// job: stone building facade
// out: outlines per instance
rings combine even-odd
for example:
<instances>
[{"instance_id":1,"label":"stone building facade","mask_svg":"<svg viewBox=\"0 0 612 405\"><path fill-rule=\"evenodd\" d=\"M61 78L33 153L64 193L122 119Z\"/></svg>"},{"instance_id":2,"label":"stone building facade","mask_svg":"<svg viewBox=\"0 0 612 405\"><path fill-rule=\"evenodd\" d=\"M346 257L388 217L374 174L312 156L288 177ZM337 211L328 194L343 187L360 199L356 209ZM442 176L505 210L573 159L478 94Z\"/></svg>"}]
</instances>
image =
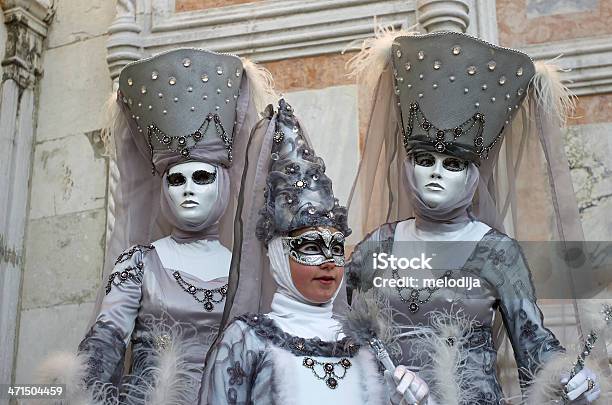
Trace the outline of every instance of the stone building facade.
<instances>
[{"instance_id":1,"label":"stone building facade","mask_svg":"<svg viewBox=\"0 0 612 405\"><path fill-rule=\"evenodd\" d=\"M368 121L354 81L346 77L345 64L352 54L349 44L372 34L374 15L379 23L416 28L422 32L445 29L467 32L502 45L523 49L537 59L550 59L562 54L562 64L572 70L563 74L579 98L579 107L565 134L567 153L587 240L610 240L612 233L612 179L612 69L611 0L387 0L375 1L353 0L115 0L0 0L5 21L0 26L0 52L2 63L0 121L0 384L32 382L35 366L53 350L74 350L83 336L100 283L107 230L113 226L112 194L115 176L113 161L106 155L99 133L104 124L104 105L111 96L119 71L128 62L177 46L196 46L247 56L264 64L275 76L277 87L303 116L318 153L326 159L331 179L347 179L355 174L360 140ZM551 303L547 308L549 323L558 328L566 319L562 305ZM334 186L341 201L347 199L351 182L337 181Z\"/></svg>"}]
</instances>

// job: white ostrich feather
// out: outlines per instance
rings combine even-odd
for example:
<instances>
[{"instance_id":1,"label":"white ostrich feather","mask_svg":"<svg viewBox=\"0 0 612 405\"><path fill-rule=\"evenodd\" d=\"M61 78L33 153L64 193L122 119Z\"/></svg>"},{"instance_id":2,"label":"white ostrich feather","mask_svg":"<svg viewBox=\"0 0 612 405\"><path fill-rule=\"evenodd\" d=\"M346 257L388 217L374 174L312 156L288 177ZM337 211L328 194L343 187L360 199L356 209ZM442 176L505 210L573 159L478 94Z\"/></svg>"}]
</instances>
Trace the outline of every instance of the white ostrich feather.
<instances>
[{"instance_id":1,"label":"white ostrich feather","mask_svg":"<svg viewBox=\"0 0 612 405\"><path fill-rule=\"evenodd\" d=\"M109 384L102 386L94 386L88 389L85 386L85 379L87 372L87 356L83 354L76 354L68 352L56 352L47 357L39 367L36 372L36 380L38 384L61 385L65 386L64 399L40 399L32 400L32 402L41 405L49 404L60 405L102 405L106 403L104 398L110 398L114 397L115 387Z\"/></svg>"},{"instance_id":2,"label":"white ostrich feather","mask_svg":"<svg viewBox=\"0 0 612 405\"><path fill-rule=\"evenodd\" d=\"M562 81L559 73L565 70L555 63L558 58L548 61L539 61L535 62L536 72L530 84L533 90L533 96L537 104L545 113L550 114L558 119L561 125L565 124L567 119L575 109L576 105L576 98Z\"/></svg>"},{"instance_id":3,"label":"white ostrich feather","mask_svg":"<svg viewBox=\"0 0 612 405\"><path fill-rule=\"evenodd\" d=\"M430 394L436 399L437 403L448 405L477 403L476 375L479 375L480 369L476 367L472 367L466 360L469 353L467 349L475 321L466 317L461 310L453 313L445 312L435 312L430 315L430 331L417 335L412 351L418 352L420 357L427 359L427 362L419 373L430 386Z\"/></svg>"},{"instance_id":4,"label":"white ostrich feather","mask_svg":"<svg viewBox=\"0 0 612 405\"><path fill-rule=\"evenodd\" d=\"M249 59L243 57L242 59L243 66L249 80L251 96L258 113L259 112L263 111L268 104L275 104L278 99L278 96L274 89L274 81L270 72L263 67L256 64Z\"/></svg>"},{"instance_id":5,"label":"white ostrich feather","mask_svg":"<svg viewBox=\"0 0 612 405\"><path fill-rule=\"evenodd\" d=\"M148 333L157 343L153 348L148 349L147 358L153 360L153 365L143 370L141 375L131 377L131 383L125 385L129 387L127 391L129 396L121 399L126 402L132 404L141 402L140 398L144 398L144 405L182 405L190 402L198 382L193 380L192 367L188 358L194 353L202 350L202 342L197 340L195 328L186 326L176 322L163 322L151 317L145 321Z\"/></svg>"},{"instance_id":6,"label":"white ostrich feather","mask_svg":"<svg viewBox=\"0 0 612 405\"><path fill-rule=\"evenodd\" d=\"M375 20L374 37L365 39L362 43L360 50L357 54L350 58L346 65L347 70L349 71L348 76L351 78L356 78L363 83L369 88L373 88L381 75L391 60L391 49L395 39L401 36L406 36L418 34L418 32L411 31L404 29L397 30L392 26L377 25Z\"/></svg>"}]
</instances>

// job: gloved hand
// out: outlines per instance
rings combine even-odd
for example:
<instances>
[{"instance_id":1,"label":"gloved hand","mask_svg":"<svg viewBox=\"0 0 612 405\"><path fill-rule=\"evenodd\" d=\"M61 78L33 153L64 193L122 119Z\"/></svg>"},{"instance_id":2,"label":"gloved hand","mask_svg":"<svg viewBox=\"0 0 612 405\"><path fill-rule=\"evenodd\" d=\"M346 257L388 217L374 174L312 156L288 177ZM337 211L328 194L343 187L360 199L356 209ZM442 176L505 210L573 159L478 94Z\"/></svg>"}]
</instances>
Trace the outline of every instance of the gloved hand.
<instances>
[{"instance_id":1,"label":"gloved hand","mask_svg":"<svg viewBox=\"0 0 612 405\"><path fill-rule=\"evenodd\" d=\"M404 366L400 365L395 369L393 373L387 370L384 373L385 381L390 397L391 404L396 405L414 405L412 404L424 405L429 404L427 400L429 392L429 386L419 377L413 372L409 370Z\"/></svg>"},{"instance_id":2,"label":"gloved hand","mask_svg":"<svg viewBox=\"0 0 612 405\"><path fill-rule=\"evenodd\" d=\"M561 382L565 387L566 395L572 404L587 404L591 403L597 399L601 393L596 374L589 369L585 367L570 380L568 376L562 378Z\"/></svg>"}]
</instances>

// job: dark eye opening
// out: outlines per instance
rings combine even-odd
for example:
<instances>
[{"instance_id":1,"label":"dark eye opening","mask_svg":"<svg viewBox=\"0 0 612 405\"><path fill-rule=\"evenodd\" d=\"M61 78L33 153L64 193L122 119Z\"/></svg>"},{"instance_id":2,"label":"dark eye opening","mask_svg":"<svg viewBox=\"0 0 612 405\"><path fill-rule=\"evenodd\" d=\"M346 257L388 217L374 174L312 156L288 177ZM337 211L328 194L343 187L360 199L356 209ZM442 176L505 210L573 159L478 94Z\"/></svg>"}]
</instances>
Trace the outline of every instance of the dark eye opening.
<instances>
[{"instance_id":1,"label":"dark eye opening","mask_svg":"<svg viewBox=\"0 0 612 405\"><path fill-rule=\"evenodd\" d=\"M300 252L304 254L311 255L322 254L322 251L320 245L315 242L306 242L302 244L296 249Z\"/></svg>"},{"instance_id":2,"label":"dark eye opening","mask_svg":"<svg viewBox=\"0 0 612 405\"><path fill-rule=\"evenodd\" d=\"M333 256L344 256L344 244L342 243L334 243L331 248L331 252Z\"/></svg>"},{"instance_id":3,"label":"dark eye opening","mask_svg":"<svg viewBox=\"0 0 612 405\"><path fill-rule=\"evenodd\" d=\"M454 158L450 157L452 158L447 158L443 160L443 167L448 170L450 171L454 171L455 172L464 170L467 166L467 162L463 160L456 158Z\"/></svg>"},{"instance_id":4,"label":"dark eye opening","mask_svg":"<svg viewBox=\"0 0 612 405\"><path fill-rule=\"evenodd\" d=\"M167 176L167 181L169 186L179 186L185 184L186 180L185 176L182 173L178 172L174 172L176 173L172 173Z\"/></svg>"},{"instance_id":5,"label":"dark eye opening","mask_svg":"<svg viewBox=\"0 0 612 405\"><path fill-rule=\"evenodd\" d=\"M420 152L415 154L414 158L415 164L425 167L430 167L434 165L435 163L435 158L431 153L425 152Z\"/></svg>"},{"instance_id":6,"label":"dark eye opening","mask_svg":"<svg viewBox=\"0 0 612 405\"><path fill-rule=\"evenodd\" d=\"M216 180L216 172L210 172L203 170L197 170L192 174L192 178L195 183L199 185L211 184L212 183Z\"/></svg>"}]
</instances>

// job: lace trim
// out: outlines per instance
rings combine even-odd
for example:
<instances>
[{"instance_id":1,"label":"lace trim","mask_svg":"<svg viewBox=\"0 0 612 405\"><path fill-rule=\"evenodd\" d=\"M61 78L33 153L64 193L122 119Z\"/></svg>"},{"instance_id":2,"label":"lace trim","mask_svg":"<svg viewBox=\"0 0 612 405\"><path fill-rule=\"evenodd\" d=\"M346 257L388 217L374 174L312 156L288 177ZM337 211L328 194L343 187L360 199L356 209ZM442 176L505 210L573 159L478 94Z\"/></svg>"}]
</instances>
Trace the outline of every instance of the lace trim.
<instances>
[{"instance_id":1,"label":"lace trim","mask_svg":"<svg viewBox=\"0 0 612 405\"><path fill-rule=\"evenodd\" d=\"M307 339L292 335L285 332L274 323L274 321L263 314L245 314L239 316L234 319L244 322L259 336L270 341L276 346L286 350L297 356L343 357L352 357L356 355L361 346L348 337L344 337L342 340L333 342L327 341L323 341L318 337Z\"/></svg>"},{"instance_id":2,"label":"lace trim","mask_svg":"<svg viewBox=\"0 0 612 405\"><path fill-rule=\"evenodd\" d=\"M106 288L106 296L110 293L113 285L117 286L122 284L129 279L135 280L136 282L140 282L143 271L144 266L142 262L139 262L136 267L132 266L128 267L121 271L113 272L110 276Z\"/></svg>"},{"instance_id":3,"label":"lace trim","mask_svg":"<svg viewBox=\"0 0 612 405\"><path fill-rule=\"evenodd\" d=\"M132 257L134 253L138 251L138 252L145 253L151 250L155 249L155 248L152 244L150 245L136 245L134 246L129 250L120 254L116 261L115 260L115 265L122 263L128 260Z\"/></svg>"}]
</instances>

